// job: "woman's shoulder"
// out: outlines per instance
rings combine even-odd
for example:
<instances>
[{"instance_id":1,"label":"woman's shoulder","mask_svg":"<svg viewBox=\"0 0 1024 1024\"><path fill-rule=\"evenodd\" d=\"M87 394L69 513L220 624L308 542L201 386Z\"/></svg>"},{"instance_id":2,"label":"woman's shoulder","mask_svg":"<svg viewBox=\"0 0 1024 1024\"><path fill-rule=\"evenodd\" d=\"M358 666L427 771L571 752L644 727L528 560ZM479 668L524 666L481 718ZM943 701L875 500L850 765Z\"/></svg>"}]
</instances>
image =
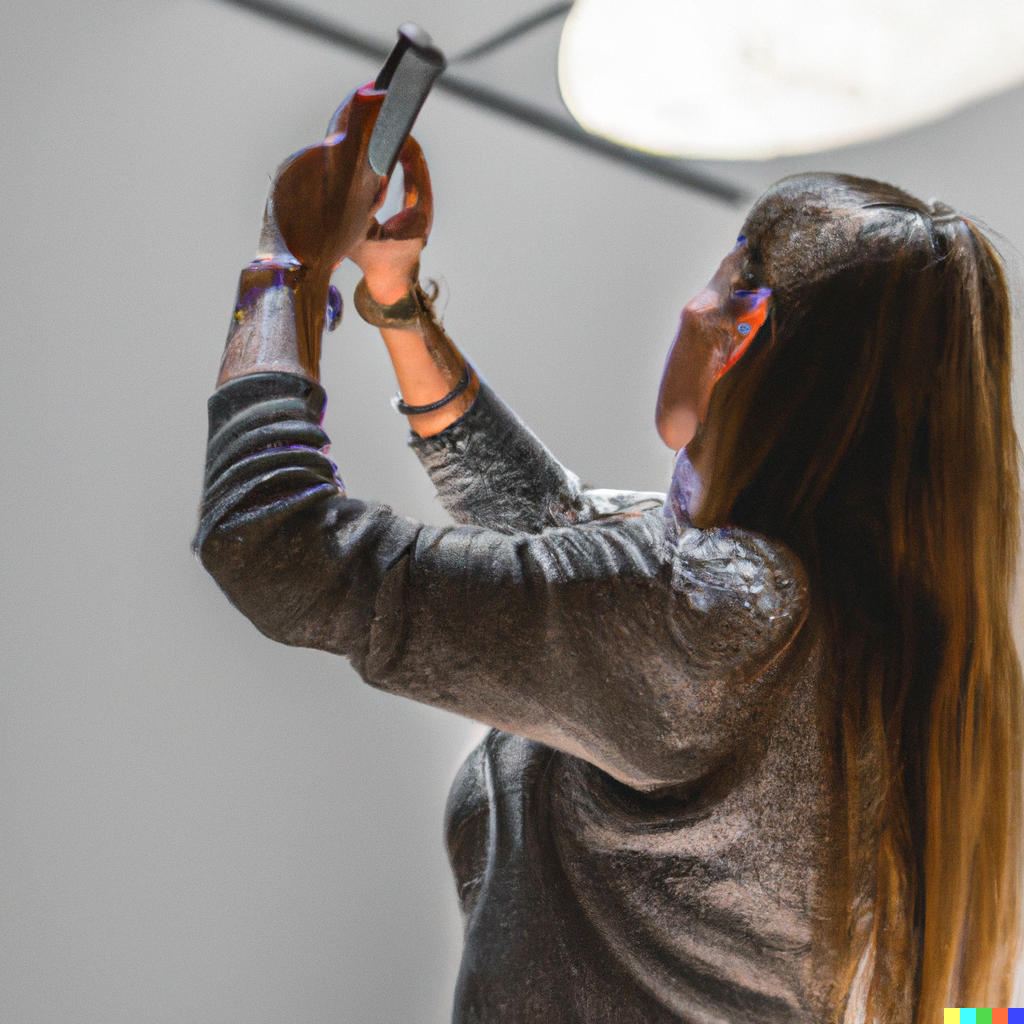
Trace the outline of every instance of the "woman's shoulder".
<instances>
[{"instance_id":1,"label":"woman's shoulder","mask_svg":"<svg viewBox=\"0 0 1024 1024\"><path fill-rule=\"evenodd\" d=\"M594 542L622 553L633 549L638 557L616 566L620 574L632 560L643 567L646 574L659 567L672 591L695 613L729 609L736 614L771 621L805 615L808 598L808 577L797 555L785 543L736 527L701 529L688 522L678 523L668 510L653 505L657 495L634 492L587 492L596 494L602 513L576 526L545 531L550 539L567 538L570 544L581 529L595 536Z\"/></svg>"},{"instance_id":2,"label":"woman's shoulder","mask_svg":"<svg viewBox=\"0 0 1024 1024\"><path fill-rule=\"evenodd\" d=\"M746 530L730 527L702 529L687 524L674 536L671 549L673 590L684 594L694 608L702 608L722 599L735 602L751 613L768 617L789 613L795 608L806 604L808 593L807 577L798 557L783 543Z\"/></svg>"}]
</instances>

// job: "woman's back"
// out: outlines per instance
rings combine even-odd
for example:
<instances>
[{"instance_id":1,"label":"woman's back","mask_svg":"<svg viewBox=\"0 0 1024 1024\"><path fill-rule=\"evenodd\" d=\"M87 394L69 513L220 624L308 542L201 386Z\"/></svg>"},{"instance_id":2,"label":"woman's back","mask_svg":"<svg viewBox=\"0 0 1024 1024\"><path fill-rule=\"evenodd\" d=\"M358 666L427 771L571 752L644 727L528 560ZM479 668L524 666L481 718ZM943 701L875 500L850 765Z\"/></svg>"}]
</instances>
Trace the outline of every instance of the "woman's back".
<instances>
[{"instance_id":1,"label":"woman's back","mask_svg":"<svg viewBox=\"0 0 1024 1024\"><path fill-rule=\"evenodd\" d=\"M701 532L690 527L676 487L667 506L654 508L655 495L584 491L485 386L469 416L437 438L412 440L444 504L461 521L495 529L537 532L561 523L644 516L678 568L674 589L680 599L678 631L690 676L705 685L706 708L698 687L690 705L673 709L691 726L713 707L718 689L727 684L735 700L734 733L709 731L702 772L686 783L643 791L624 784L584 759L505 732L493 730L465 762L452 788L446 818L447 843L466 924L465 952L456 995L454 1021L720 1022L819 1022L828 1018L833 959L823 953L823 890L839 856L834 748L821 643L800 628L764 654L740 661L732 647L739 636L720 619L719 628L687 629L687 609L731 593L750 615L760 600L766 619L804 618L806 594L785 577L795 569L788 554L734 532ZM646 657L621 611L621 660ZM754 719L740 715L745 690L760 698ZM600 694L607 665L595 664L593 690ZM650 675L657 667L636 661L633 675ZM553 633L545 641L555 657L563 646ZM664 611L654 605L641 612L653 620ZM579 660L586 651L564 650L563 657ZM661 603L665 594L652 588L649 601ZM683 483L688 466L682 461L676 473Z\"/></svg>"},{"instance_id":2,"label":"woman's back","mask_svg":"<svg viewBox=\"0 0 1024 1024\"><path fill-rule=\"evenodd\" d=\"M821 666L814 649L804 665L787 665L791 683L757 735L728 755L719 769L692 785L647 794L625 786L585 761L506 733L492 732L461 768L448 804L447 841L466 921L466 951L456 995L455 1021L581 1021L622 1024L635 1021L740 1024L817 1024L828 1019L832 964L820 947L823 883L835 868L836 844L833 756L820 733Z\"/></svg>"}]
</instances>

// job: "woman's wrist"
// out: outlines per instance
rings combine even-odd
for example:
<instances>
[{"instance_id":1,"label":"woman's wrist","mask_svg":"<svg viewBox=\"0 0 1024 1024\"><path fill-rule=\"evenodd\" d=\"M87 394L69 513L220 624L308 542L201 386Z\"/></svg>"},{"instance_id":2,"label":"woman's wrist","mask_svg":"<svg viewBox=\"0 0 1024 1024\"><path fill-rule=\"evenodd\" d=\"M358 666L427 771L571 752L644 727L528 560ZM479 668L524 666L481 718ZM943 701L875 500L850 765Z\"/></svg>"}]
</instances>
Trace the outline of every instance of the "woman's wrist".
<instances>
[{"instance_id":1,"label":"woman's wrist","mask_svg":"<svg viewBox=\"0 0 1024 1024\"><path fill-rule=\"evenodd\" d=\"M234 378L262 372L290 372L312 377L300 358L296 326L295 291L289 284L281 283L263 287L239 289L239 299L235 307L217 381L219 386Z\"/></svg>"},{"instance_id":2,"label":"woman's wrist","mask_svg":"<svg viewBox=\"0 0 1024 1024\"><path fill-rule=\"evenodd\" d=\"M464 414L472 404L479 387L479 381L437 319L433 306L437 286L430 293L418 285L418 265L411 280L402 281L396 276L375 275L365 276L356 287L353 304L358 314L367 322L379 328L393 364L400 389L400 395L396 407L408 417L411 429L422 437L438 433Z\"/></svg>"},{"instance_id":3,"label":"woman's wrist","mask_svg":"<svg viewBox=\"0 0 1024 1024\"><path fill-rule=\"evenodd\" d=\"M299 330L303 304L309 302L307 268L286 255L283 259L262 255L242 271L230 328L218 378L218 386L231 379L255 373L278 371L297 373L317 380L317 366L304 356L299 336ZM340 302L335 290L329 289L325 315L330 330L340 318Z\"/></svg>"},{"instance_id":4,"label":"woman's wrist","mask_svg":"<svg viewBox=\"0 0 1024 1024\"><path fill-rule=\"evenodd\" d=\"M365 277L357 283L353 296L353 305L356 311L364 321L383 330L395 330L421 333L422 319L429 309L429 298L418 283L410 285L396 300L387 304L378 301L370 291Z\"/></svg>"},{"instance_id":5,"label":"woman's wrist","mask_svg":"<svg viewBox=\"0 0 1024 1024\"><path fill-rule=\"evenodd\" d=\"M391 305L401 300L411 292L418 278L418 265L404 275L389 274L385 275L365 275L366 288L371 298L380 305L385 306Z\"/></svg>"}]
</instances>

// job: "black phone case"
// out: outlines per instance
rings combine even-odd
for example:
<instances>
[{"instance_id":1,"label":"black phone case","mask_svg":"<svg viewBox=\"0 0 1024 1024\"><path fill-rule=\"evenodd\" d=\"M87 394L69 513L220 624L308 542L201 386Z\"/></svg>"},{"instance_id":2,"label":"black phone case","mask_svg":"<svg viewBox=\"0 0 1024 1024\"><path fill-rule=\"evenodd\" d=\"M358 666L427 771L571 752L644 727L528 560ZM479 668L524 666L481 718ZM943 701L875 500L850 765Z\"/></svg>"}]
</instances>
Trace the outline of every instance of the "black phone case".
<instances>
[{"instance_id":1,"label":"black phone case","mask_svg":"<svg viewBox=\"0 0 1024 1024\"><path fill-rule=\"evenodd\" d=\"M386 90L386 95L369 142L368 159L374 172L385 177L390 176L398 159L399 153L434 82L446 67L445 58L427 33L411 22L400 26L398 41L389 55L374 84L374 88Z\"/></svg>"}]
</instances>

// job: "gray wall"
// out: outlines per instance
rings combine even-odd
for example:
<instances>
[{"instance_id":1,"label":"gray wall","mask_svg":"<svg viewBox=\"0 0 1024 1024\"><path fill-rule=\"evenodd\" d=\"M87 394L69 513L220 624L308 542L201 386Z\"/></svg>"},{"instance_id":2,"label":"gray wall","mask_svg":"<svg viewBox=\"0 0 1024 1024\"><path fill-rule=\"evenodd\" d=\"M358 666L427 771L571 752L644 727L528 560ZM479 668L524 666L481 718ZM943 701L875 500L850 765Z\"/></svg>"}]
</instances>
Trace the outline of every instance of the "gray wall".
<instances>
[{"instance_id":1,"label":"gray wall","mask_svg":"<svg viewBox=\"0 0 1024 1024\"><path fill-rule=\"evenodd\" d=\"M268 176L284 155L320 137L333 107L373 66L209 0L6 1L0 8L0 221L5 254L0 316L3 599L0 700L0 1021L16 1024L198 1024L443 1022L457 965L460 926L439 832L448 781L481 730L471 723L368 690L339 658L272 645L229 606L189 555L205 433L205 400L213 382L239 271L253 253ZM417 130L434 172L438 217L423 269L443 281L447 326L490 380L566 463L593 484L660 489L671 463L652 430L652 408L661 362L679 310L731 246L743 212L651 181L436 95ZM756 189L797 168L836 168L890 179L923 196L941 196L1004 233L1007 247L1024 241L1019 169L1024 165L1024 90L1017 90L885 143L804 159L716 168ZM387 402L395 383L376 334L351 314L328 342L323 368L334 454L351 493L386 499L403 512L436 523L444 519ZM319 1L320 10L387 37L406 16L420 21L452 52L535 5L460 0ZM551 103L556 26L479 69L480 77ZM337 281L348 296L357 275L343 267Z\"/></svg>"}]
</instances>

